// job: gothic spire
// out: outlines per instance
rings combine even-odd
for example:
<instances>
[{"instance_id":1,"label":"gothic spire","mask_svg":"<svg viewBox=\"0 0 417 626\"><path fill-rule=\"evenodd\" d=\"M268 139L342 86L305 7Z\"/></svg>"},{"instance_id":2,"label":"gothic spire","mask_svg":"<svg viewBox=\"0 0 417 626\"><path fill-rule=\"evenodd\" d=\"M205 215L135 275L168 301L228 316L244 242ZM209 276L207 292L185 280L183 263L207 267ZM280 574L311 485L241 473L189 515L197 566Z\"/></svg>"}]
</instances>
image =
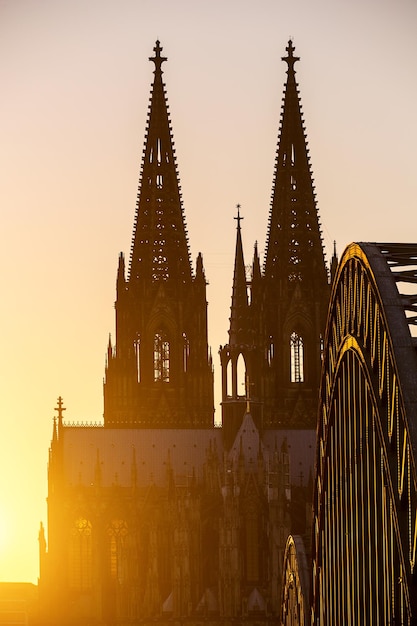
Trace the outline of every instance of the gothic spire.
<instances>
[{"instance_id":1,"label":"gothic spire","mask_svg":"<svg viewBox=\"0 0 417 626\"><path fill-rule=\"evenodd\" d=\"M213 381L213 369L207 341L207 309L206 286L202 255L198 255L195 276L192 271L166 95L162 78L162 67L166 59L157 40L151 60L154 65L154 75L147 122L129 268L125 279L125 263L123 253L119 258L116 288L116 332L115 345L108 345L104 387L104 424L109 427L168 428L212 427L214 414Z\"/></svg>"},{"instance_id":2,"label":"gothic spire","mask_svg":"<svg viewBox=\"0 0 417 626\"><path fill-rule=\"evenodd\" d=\"M334 246L332 258L331 257L330 272L332 282L334 278L337 270L338 264L338 259L336 247L336 241L334 241Z\"/></svg>"},{"instance_id":3,"label":"gothic spire","mask_svg":"<svg viewBox=\"0 0 417 626\"><path fill-rule=\"evenodd\" d=\"M129 284L148 285L152 283L169 282L188 284L192 278L192 273L185 221L181 197L174 145L166 95L162 78L162 65L167 59L161 55L162 49L160 42L156 41L154 56L149 58L155 65L145 139L136 213L132 241L129 274Z\"/></svg>"},{"instance_id":4,"label":"gothic spire","mask_svg":"<svg viewBox=\"0 0 417 626\"><path fill-rule=\"evenodd\" d=\"M287 63L287 80L285 85L271 204L266 248L264 272L267 279L278 280L290 290L300 281L306 282L312 287L327 283L327 271L325 265L323 247L319 223L309 156L300 100L294 66L299 59L294 53L294 48L291 39L286 49L287 55L281 59Z\"/></svg>"},{"instance_id":5,"label":"gothic spire","mask_svg":"<svg viewBox=\"0 0 417 626\"><path fill-rule=\"evenodd\" d=\"M258 247L257 241L255 241L254 248L254 253L252 267L252 280L260 280L261 276L260 262L259 258Z\"/></svg>"},{"instance_id":6,"label":"gothic spire","mask_svg":"<svg viewBox=\"0 0 417 626\"><path fill-rule=\"evenodd\" d=\"M230 344L243 343L243 339L242 334L248 319L248 302L246 277L241 232L241 220L243 219L240 214L240 206L238 203L237 208L237 217L233 218L237 221L236 245L232 294L230 325L229 334Z\"/></svg>"}]
</instances>

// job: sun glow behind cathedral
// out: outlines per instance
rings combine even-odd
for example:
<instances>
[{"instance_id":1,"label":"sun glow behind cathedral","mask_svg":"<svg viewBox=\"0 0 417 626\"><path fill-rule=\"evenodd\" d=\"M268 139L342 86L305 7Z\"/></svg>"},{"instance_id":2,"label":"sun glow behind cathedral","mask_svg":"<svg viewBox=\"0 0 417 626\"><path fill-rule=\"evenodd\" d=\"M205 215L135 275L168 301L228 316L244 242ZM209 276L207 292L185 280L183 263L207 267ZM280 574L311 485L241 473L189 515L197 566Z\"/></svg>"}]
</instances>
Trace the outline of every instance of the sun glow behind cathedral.
<instances>
[{"instance_id":1,"label":"sun glow behind cathedral","mask_svg":"<svg viewBox=\"0 0 417 626\"><path fill-rule=\"evenodd\" d=\"M243 22L248 7L239 6L239 20L232 4L222 7L222 21L212 5L204 21L204 34L188 28L181 41L169 36L176 21L169 8L151 7L139 21L133 12L111 11L106 0L100 3L99 14L87 7L55 10L55 3L30 4L24 0L1 7L3 97L5 154L2 212L6 220L3 245L5 275L3 313L14 313L4 316L2 417L3 460L0 559L3 580L38 580L38 520L43 519L46 536L49 529L45 512L47 449L50 444L56 396L64 395L64 424L102 422L102 380L108 332L115 348L113 309L115 274L119 250L124 250L127 270L137 175L152 65L145 62L152 53L153 33L161 33L168 61L164 65L190 237L192 273L196 271L197 251L201 249L207 281L208 327L214 370L216 423L221 417L222 384L218 348L222 343L223 357L235 365L238 410L248 403L256 427L255 389L245 375L245 369L228 332L233 268L236 204L240 200L247 281L252 281L252 244L256 239L262 268L281 89L286 67L278 61L285 48L286 36L297 25L295 43L303 61L297 64L315 172L326 247L357 237L382 237L384 217L395 207L399 219L389 225L395 239L403 241L400 219L413 194L408 179L407 143L414 144L411 124L406 133L400 131L413 92L407 73L414 59L406 34L404 13L398 11L384 30L382 49L376 45L378 35L375 20L365 22L363 5L339 10L332 30L331 11L297 5L298 20L293 20L295 8L274 3L274 10L254 13L247 31ZM302 332L290 346L291 382L303 379L307 366ZM386 44L399 25L403 21L402 37L392 36L401 63L392 60ZM119 461L128 473L118 472L118 480L130 480L134 454ZM387 171L381 156L389 146L396 158ZM226 390L233 390L232 365L226 368ZM338 32L342 22L350 27L349 43ZM265 346L270 363L276 349L274 341ZM238 87L248 83L258 102ZM297 482L306 475L295 460ZM245 453L257 445L242 438ZM166 468L169 442L164 441L163 460ZM136 467L144 466L136 445ZM171 341L159 353L172 354ZM92 520L84 511L76 520ZM236 322L232 331L247 332ZM396 124L386 128L385 122L396 118ZM137 343L136 358L140 357L142 343ZM316 38L325 24L326 36ZM80 467L72 473L80 482ZM401 106L402 116L391 115ZM198 220L209 215L202 228ZM75 523L79 531L90 526ZM59 31L56 17L66 28ZM111 28L104 22L112 14ZM205 108L201 94L207 92ZM98 456L91 444L95 464Z\"/></svg>"},{"instance_id":2,"label":"sun glow behind cathedral","mask_svg":"<svg viewBox=\"0 0 417 626\"><path fill-rule=\"evenodd\" d=\"M40 609L44 620L62 620L62 606L69 624L94 619L118 623L124 620L211 615L213 619L278 615L284 550L289 532L309 536L315 442L316 407L329 285L294 66L298 60L291 40L286 48L287 77L263 269L256 245L248 278L243 251L240 210L238 206L229 339L221 348L222 428L215 427L213 360L208 344L206 280L203 257L199 252L194 265L191 260L163 71L166 59L157 40L151 58L154 70L130 256L119 255L116 285L116 333L108 341L104 381L104 425L73 424L65 421L65 404L60 396L56 407L48 467L48 527L40 526Z\"/></svg>"}]
</instances>

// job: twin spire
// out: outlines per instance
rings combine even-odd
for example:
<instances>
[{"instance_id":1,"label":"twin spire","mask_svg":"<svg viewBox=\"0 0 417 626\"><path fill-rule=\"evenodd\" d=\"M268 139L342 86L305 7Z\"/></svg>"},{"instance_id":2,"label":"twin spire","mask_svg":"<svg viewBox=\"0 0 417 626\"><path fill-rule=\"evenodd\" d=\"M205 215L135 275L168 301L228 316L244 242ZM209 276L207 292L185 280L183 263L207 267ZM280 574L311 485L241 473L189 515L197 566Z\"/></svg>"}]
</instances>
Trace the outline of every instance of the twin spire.
<instances>
[{"instance_id":1,"label":"twin spire","mask_svg":"<svg viewBox=\"0 0 417 626\"><path fill-rule=\"evenodd\" d=\"M300 58L294 55L294 47L290 39L286 48L287 55L281 59L287 63L287 80L285 85L273 187L271 201L264 267L265 276L269 279L282 281L290 293L299 281L310 281L311 287L327 282L327 272L324 261L324 252L316 204L315 194L300 99L295 74L294 64Z\"/></svg>"},{"instance_id":2,"label":"twin spire","mask_svg":"<svg viewBox=\"0 0 417 626\"><path fill-rule=\"evenodd\" d=\"M290 39L286 48L287 55L281 58L287 63L287 80L285 86L272 193L263 274L266 280L274 282L278 280L290 290L299 282L327 284L327 272L324 260L324 253L316 203L307 142L294 66L299 59L294 53L295 47ZM238 215L234 218L238 221L229 336L231 342L237 342L242 325L240 319L248 314L242 312L248 307L247 285L242 247L240 205L237 205ZM259 281L261 274L257 246L255 246L252 274L252 283Z\"/></svg>"},{"instance_id":3,"label":"twin spire","mask_svg":"<svg viewBox=\"0 0 417 626\"><path fill-rule=\"evenodd\" d=\"M186 227L172 132L164 83L162 79L162 63L168 59L161 55L162 48L157 40L154 50L154 56L149 58L155 65L153 86L152 86L142 162L129 268L129 280L131 284L147 284L165 282L188 284L192 281L192 273Z\"/></svg>"},{"instance_id":4,"label":"twin spire","mask_svg":"<svg viewBox=\"0 0 417 626\"><path fill-rule=\"evenodd\" d=\"M192 269L167 98L162 77L162 66L166 59L157 40L151 60L154 68L128 274L125 281L124 257L119 258L116 309L116 347L109 346L105 385L105 424L112 427L117 424L136 424L140 427L190 427L199 424L205 427L213 423L213 374L207 339L207 311L206 288L202 258L198 257L195 277ZM241 419L241 402L246 396L240 393L242 377L251 384L251 409L257 422L272 425L288 423L296 412L299 389L294 392L289 363L290 340L297 339L297 360L305 364L305 388L314 389L320 364L319 337L312 337L311 328L322 330L327 304L327 275L307 146L294 67L297 58L291 40L286 50L287 73L271 204L264 266L261 270L257 248L254 255L251 282L247 281L243 252L240 205L237 209L237 229L232 299L228 345L220 349L222 368L222 400L223 424L230 423L230 442ZM302 419L303 425L311 421L309 415ZM310 407L310 396L303 402Z\"/></svg>"},{"instance_id":5,"label":"twin spire","mask_svg":"<svg viewBox=\"0 0 417 626\"><path fill-rule=\"evenodd\" d=\"M241 216L238 205L235 259L228 344L219 348L222 367L222 422L227 446L232 445L241 423L243 411L242 403L250 397L252 416L259 429L291 427L313 427L315 422L315 404L321 369L320 347L325 327L329 286L301 106L294 66L299 59L294 53L294 45L289 40L283 60L288 65L281 117L263 269L261 269L257 248L255 244L251 279L247 281L242 247ZM246 380L246 399L241 393L241 380Z\"/></svg>"},{"instance_id":6,"label":"twin spire","mask_svg":"<svg viewBox=\"0 0 417 626\"><path fill-rule=\"evenodd\" d=\"M129 282L146 284L175 281L175 283L189 284L192 279L192 269L175 152L167 101L162 75L162 65L167 59L162 53L162 48L157 40L154 50L154 55L149 58L155 65L143 156L129 267ZM284 280L290 288L299 280L312 280L313 276L328 277L324 262L324 254L303 119L294 66L299 57L295 56L293 43L290 39L286 48L287 55L282 58L287 64L287 79L284 92L284 103L281 119L264 263L264 274L267 278ZM239 307L243 306L246 292L246 279L242 279L243 256L241 245L240 213L238 211L238 237L236 253L242 256L242 260L235 262L235 271L238 282ZM233 318L233 332L236 332L236 319Z\"/></svg>"},{"instance_id":7,"label":"twin spire","mask_svg":"<svg viewBox=\"0 0 417 626\"><path fill-rule=\"evenodd\" d=\"M128 273L126 280L124 255L119 256L116 290L116 344L108 346L104 386L104 423L106 427L163 428L211 428L214 420L213 376L211 357L208 350L206 285L202 257L198 255L195 276L191 267L189 248L167 98L162 77L162 66L166 59L162 54L162 48L158 40L150 59L155 66L146 129Z\"/></svg>"}]
</instances>

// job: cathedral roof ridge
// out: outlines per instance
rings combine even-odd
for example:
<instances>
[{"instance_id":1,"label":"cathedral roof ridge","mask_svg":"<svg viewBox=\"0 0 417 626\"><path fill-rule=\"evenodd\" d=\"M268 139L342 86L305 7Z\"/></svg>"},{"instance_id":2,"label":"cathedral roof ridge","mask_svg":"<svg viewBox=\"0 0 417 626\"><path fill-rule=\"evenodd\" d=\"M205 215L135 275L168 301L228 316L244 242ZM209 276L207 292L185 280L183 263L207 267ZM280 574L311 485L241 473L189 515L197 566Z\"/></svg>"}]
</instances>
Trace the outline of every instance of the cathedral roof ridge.
<instances>
[{"instance_id":1,"label":"cathedral roof ridge","mask_svg":"<svg viewBox=\"0 0 417 626\"><path fill-rule=\"evenodd\" d=\"M63 441L65 462L64 471L69 481L74 485L81 481L88 486L94 481L97 461L97 451L99 451L102 485L104 487L111 485L116 472L120 486L130 487L132 482L132 455L134 450L134 464L137 468L136 477L138 487L147 487L151 481L160 486L166 485L167 477L167 470L170 466L176 476L190 481L197 467L199 480L203 472L201 461L205 459L211 440L221 451L222 447L222 433L217 429L164 429L150 428L146 429L126 428L90 428L83 426L77 428L71 427L66 430Z\"/></svg>"},{"instance_id":2,"label":"cathedral roof ridge","mask_svg":"<svg viewBox=\"0 0 417 626\"><path fill-rule=\"evenodd\" d=\"M236 435L232 446L229 452L229 460L236 461L242 453L247 463L248 461L256 461L260 448L263 453L267 451L262 441L260 433L256 425L250 412L246 411L243 417L241 425Z\"/></svg>"}]
</instances>

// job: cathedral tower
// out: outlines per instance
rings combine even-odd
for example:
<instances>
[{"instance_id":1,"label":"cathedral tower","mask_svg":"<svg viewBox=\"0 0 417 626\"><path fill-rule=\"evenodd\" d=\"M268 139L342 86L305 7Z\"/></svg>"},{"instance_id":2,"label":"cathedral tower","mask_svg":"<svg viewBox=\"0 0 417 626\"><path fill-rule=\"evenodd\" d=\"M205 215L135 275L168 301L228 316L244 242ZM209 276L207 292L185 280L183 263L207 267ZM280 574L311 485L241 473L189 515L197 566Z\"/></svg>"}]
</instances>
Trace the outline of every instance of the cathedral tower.
<instances>
[{"instance_id":1,"label":"cathedral tower","mask_svg":"<svg viewBox=\"0 0 417 626\"><path fill-rule=\"evenodd\" d=\"M293 43L289 41L284 59L287 64L287 80L285 86L269 219L264 266L261 272L256 246L254 256L246 321L238 326L246 331L238 339L234 330L236 320L234 294L232 298L232 311L229 334L229 344L220 349L223 373L222 416L228 446L232 443L245 407L238 404L241 399L227 372L228 368L233 372L235 363L241 358L244 364L247 396L251 401L251 413L260 429L292 428L314 428L321 366L321 346L325 325L329 293L329 285L301 106L294 66L299 59L294 54ZM237 244L233 295L237 286L236 264L244 264Z\"/></svg>"},{"instance_id":2,"label":"cathedral tower","mask_svg":"<svg viewBox=\"0 0 417 626\"><path fill-rule=\"evenodd\" d=\"M110 427L167 428L212 427L214 418L213 373L207 340L207 317L206 284L201 254L198 255L195 274L192 270L167 100L162 77L162 63L167 59L161 55L162 49L157 41L151 61L155 64L154 79L151 94L129 266L126 277L124 255L120 255L117 275L116 316L116 342L114 347L109 339L104 387L104 423Z\"/></svg>"},{"instance_id":3,"label":"cathedral tower","mask_svg":"<svg viewBox=\"0 0 417 626\"><path fill-rule=\"evenodd\" d=\"M317 401L321 367L321 351L324 334L329 294L328 278L303 119L294 66L299 59L294 54L293 43L289 41L284 59L288 66L268 230L264 268L264 336L267 359L265 375L265 396L263 420L265 427L315 428Z\"/></svg>"}]
</instances>

